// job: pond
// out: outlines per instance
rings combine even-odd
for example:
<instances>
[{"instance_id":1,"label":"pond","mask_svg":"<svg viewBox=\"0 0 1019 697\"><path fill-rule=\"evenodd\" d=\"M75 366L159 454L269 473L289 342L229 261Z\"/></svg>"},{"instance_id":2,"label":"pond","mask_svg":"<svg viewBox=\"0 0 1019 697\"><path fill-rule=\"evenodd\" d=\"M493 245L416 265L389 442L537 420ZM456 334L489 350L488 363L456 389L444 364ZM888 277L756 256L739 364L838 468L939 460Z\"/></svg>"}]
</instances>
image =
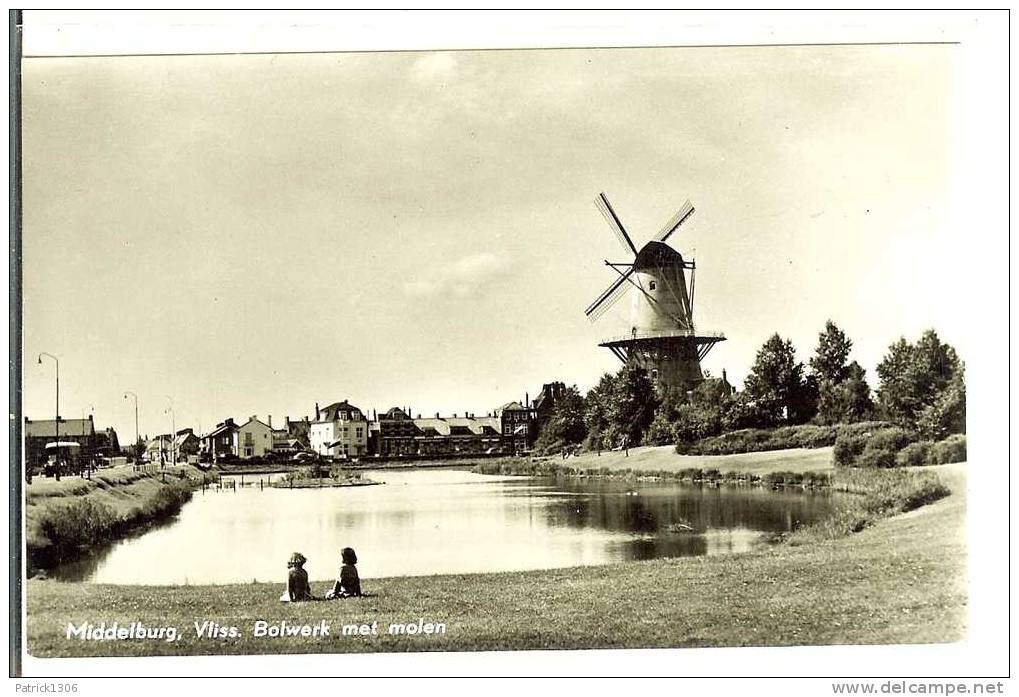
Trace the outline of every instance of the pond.
<instances>
[{"instance_id":1,"label":"pond","mask_svg":"<svg viewBox=\"0 0 1019 697\"><path fill-rule=\"evenodd\" d=\"M176 517L139 535L118 541L95 555L56 569L52 575L63 580L126 584L209 584L283 580L289 555L300 550L309 560L306 567L312 580L335 579L341 547L356 548L361 578L409 575L511 571L599 564L666 557L706 555L746 551L764 543L765 533L789 531L825 516L831 507L829 494L797 491L772 491L757 487L714 487L668 482L629 482L601 479L539 479L495 476L447 470L368 471L363 476L385 485L348 488L299 489L249 488L197 491Z\"/></svg>"}]
</instances>

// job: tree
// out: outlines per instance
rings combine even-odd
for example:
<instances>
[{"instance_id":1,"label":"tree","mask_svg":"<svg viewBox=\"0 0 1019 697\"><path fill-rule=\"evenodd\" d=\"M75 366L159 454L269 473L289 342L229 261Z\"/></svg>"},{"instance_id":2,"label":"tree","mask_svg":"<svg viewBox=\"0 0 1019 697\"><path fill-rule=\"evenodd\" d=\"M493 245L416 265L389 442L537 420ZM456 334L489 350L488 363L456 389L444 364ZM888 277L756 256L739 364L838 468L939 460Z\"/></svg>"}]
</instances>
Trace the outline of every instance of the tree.
<instances>
[{"instance_id":1,"label":"tree","mask_svg":"<svg viewBox=\"0 0 1019 697\"><path fill-rule=\"evenodd\" d=\"M609 431L608 435L613 444L620 444L624 437L631 446L639 444L653 419L658 403L654 385L645 369L634 363L626 363L615 377L608 410Z\"/></svg>"},{"instance_id":2,"label":"tree","mask_svg":"<svg viewBox=\"0 0 1019 697\"><path fill-rule=\"evenodd\" d=\"M675 389L662 389L659 393L659 400L652 419L645 436L645 441L653 445L663 445L673 443L674 438L673 428L680 409L686 401L685 396Z\"/></svg>"},{"instance_id":3,"label":"tree","mask_svg":"<svg viewBox=\"0 0 1019 697\"><path fill-rule=\"evenodd\" d=\"M880 408L886 418L911 428L918 428L922 414L926 413L925 425L936 429L935 422L941 422L944 428L960 428L959 417L961 412L964 427L964 386L963 365L954 349L949 345L941 342L934 330L927 330L914 345L901 338L890 346L888 353L877 367L880 383L877 395ZM945 400L943 413L937 409L943 394L954 383L955 396Z\"/></svg>"},{"instance_id":4,"label":"tree","mask_svg":"<svg viewBox=\"0 0 1019 697\"><path fill-rule=\"evenodd\" d=\"M615 386L615 376L607 373L600 378L599 383L585 395L585 412L584 421L587 432L585 446L589 449L601 449L609 446L609 431L610 427L609 414L610 404L612 400Z\"/></svg>"},{"instance_id":5,"label":"tree","mask_svg":"<svg viewBox=\"0 0 1019 697\"><path fill-rule=\"evenodd\" d=\"M931 440L942 440L948 436L953 434L966 432L966 391L964 379L964 368L960 367L944 390L940 394L935 403L924 408L919 414L917 420L917 429L922 437Z\"/></svg>"},{"instance_id":6,"label":"tree","mask_svg":"<svg viewBox=\"0 0 1019 697\"><path fill-rule=\"evenodd\" d=\"M810 359L811 375L816 381L816 420L825 424L859 421L870 416L873 408L869 387L866 382L864 369L856 362L847 363L853 343L834 322L828 320L823 331L819 334L814 356Z\"/></svg>"},{"instance_id":7,"label":"tree","mask_svg":"<svg viewBox=\"0 0 1019 697\"><path fill-rule=\"evenodd\" d=\"M835 384L841 383L848 375L847 361L852 347L852 341L848 339L843 331L833 321L827 320L824 331L819 334L819 339L815 354L809 362L812 371L819 383L829 381Z\"/></svg>"},{"instance_id":8,"label":"tree","mask_svg":"<svg viewBox=\"0 0 1019 697\"><path fill-rule=\"evenodd\" d=\"M803 389L803 379L804 365L795 360L795 349L790 340L784 340L776 333L769 338L758 352L753 366L745 382L745 392L751 400L766 406L774 412L762 415L772 422L779 422L782 418L781 409L785 408L787 418L796 417L810 410L803 400L810 396Z\"/></svg>"},{"instance_id":9,"label":"tree","mask_svg":"<svg viewBox=\"0 0 1019 697\"><path fill-rule=\"evenodd\" d=\"M846 367L844 380L837 383L830 380L824 380L819 384L818 421L824 424L844 423L862 421L872 417L874 408L870 388L866 381L865 370L854 360Z\"/></svg>"},{"instance_id":10,"label":"tree","mask_svg":"<svg viewBox=\"0 0 1019 697\"><path fill-rule=\"evenodd\" d=\"M585 400L575 385L566 390L562 398L555 404L549 417L543 426L536 441L535 447L540 450L547 451L567 445L581 443L587 435L587 428L585 424L586 408Z\"/></svg>"}]
</instances>

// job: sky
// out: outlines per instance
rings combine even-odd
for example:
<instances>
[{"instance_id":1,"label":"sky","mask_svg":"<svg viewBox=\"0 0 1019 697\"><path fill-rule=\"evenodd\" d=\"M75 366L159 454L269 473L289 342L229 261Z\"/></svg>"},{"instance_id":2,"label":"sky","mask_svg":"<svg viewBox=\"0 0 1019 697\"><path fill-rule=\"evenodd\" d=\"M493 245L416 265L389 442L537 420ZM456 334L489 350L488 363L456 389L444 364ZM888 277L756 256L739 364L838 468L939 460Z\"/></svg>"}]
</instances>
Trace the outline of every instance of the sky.
<instances>
[{"instance_id":1,"label":"sky","mask_svg":"<svg viewBox=\"0 0 1019 697\"><path fill-rule=\"evenodd\" d=\"M627 260L592 202L604 190L638 247L689 197L697 211L668 242L698 265L694 319L698 328L727 334L702 367L740 384L765 338L776 332L792 341L806 363L828 318L845 329L870 380L889 343L933 327L966 358L972 293L956 280L959 256L973 251L952 178L956 125L956 46L897 45L362 53L282 55L26 58L23 64L24 413L31 418L53 418L53 363L35 361L42 350L60 357L62 417L94 414L98 427L114 426L124 442L134 434L133 404L123 393L138 393L141 435L169 431L171 407L176 425L206 431L225 418L314 416L314 407L345 399L367 410L409 405L415 414L485 413L557 379L586 390L619 363L598 340L627 331L627 302L592 325L582 311L614 278L603 262Z\"/></svg>"}]
</instances>

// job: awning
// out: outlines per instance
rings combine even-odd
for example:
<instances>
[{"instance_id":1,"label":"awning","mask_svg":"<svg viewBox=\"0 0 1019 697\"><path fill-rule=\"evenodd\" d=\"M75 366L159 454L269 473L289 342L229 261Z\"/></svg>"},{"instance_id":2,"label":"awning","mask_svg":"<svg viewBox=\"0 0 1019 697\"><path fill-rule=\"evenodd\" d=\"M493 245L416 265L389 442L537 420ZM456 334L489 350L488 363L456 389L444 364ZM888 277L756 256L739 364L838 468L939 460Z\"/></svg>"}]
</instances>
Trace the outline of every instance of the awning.
<instances>
[{"instance_id":1,"label":"awning","mask_svg":"<svg viewBox=\"0 0 1019 697\"><path fill-rule=\"evenodd\" d=\"M80 448L81 444L77 442L53 442L45 444L45 449L68 448Z\"/></svg>"}]
</instances>

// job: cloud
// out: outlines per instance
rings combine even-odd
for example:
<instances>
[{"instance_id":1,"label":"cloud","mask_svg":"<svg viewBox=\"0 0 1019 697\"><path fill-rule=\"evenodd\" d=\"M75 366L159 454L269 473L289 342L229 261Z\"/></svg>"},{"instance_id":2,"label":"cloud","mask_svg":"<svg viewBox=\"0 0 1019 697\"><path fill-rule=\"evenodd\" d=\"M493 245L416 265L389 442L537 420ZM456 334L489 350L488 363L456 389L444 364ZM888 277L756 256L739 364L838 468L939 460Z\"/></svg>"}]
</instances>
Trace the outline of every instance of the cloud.
<instances>
[{"instance_id":1,"label":"cloud","mask_svg":"<svg viewBox=\"0 0 1019 697\"><path fill-rule=\"evenodd\" d=\"M426 54L416 60L411 69L411 76L414 81L422 85L429 86L439 83L444 84L450 81L455 77L458 65L456 57L450 53L435 52Z\"/></svg>"},{"instance_id":2,"label":"cloud","mask_svg":"<svg viewBox=\"0 0 1019 697\"><path fill-rule=\"evenodd\" d=\"M405 283L403 288L406 295L414 297L428 297L451 294L458 297L465 297L483 294L486 290L509 274L512 265L507 257L488 252L483 252L462 257L445 268L436 270L431 276L416 278Z\"/></svg>"}]
</instances>

